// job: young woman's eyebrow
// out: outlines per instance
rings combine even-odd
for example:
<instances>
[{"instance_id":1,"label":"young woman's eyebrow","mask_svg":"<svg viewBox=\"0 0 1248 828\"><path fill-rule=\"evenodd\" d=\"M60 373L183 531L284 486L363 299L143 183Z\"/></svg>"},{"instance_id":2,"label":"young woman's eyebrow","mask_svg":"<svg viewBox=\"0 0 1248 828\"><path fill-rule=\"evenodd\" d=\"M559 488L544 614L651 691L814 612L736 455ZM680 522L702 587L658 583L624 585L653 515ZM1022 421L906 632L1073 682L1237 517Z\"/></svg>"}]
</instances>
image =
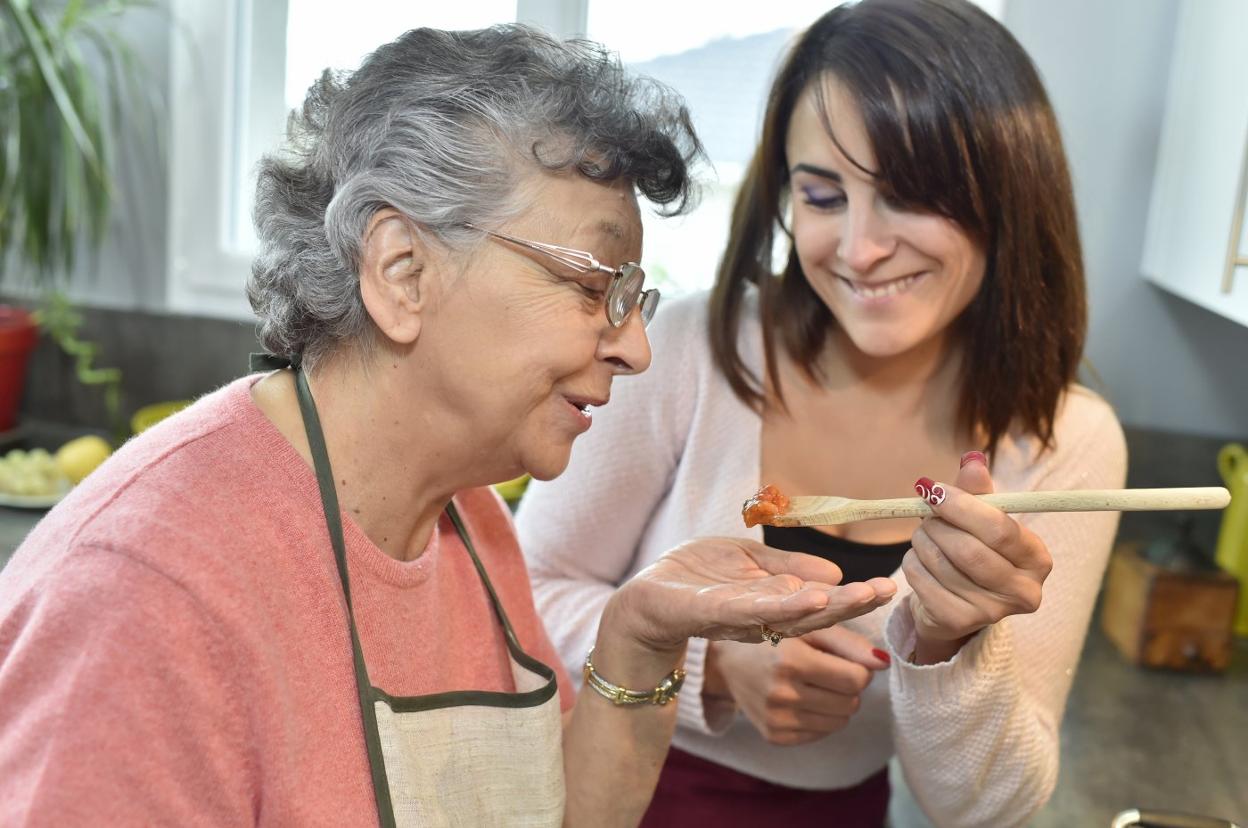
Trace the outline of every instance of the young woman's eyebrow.
<instances>
[{"instance_id":1,"label":"young woman's eyebrow","mask_svg":"<svg viewBox=\"0 0 1248 828\"><path fill-rule=\"evenodd\" d=\"M790 172L791 176L801 172L805 172L820 177L828 179L835 183L839 184L843 183L842 177L839 173L807 163L799 163L792 168Z\"/></svg>"}]
</instances>

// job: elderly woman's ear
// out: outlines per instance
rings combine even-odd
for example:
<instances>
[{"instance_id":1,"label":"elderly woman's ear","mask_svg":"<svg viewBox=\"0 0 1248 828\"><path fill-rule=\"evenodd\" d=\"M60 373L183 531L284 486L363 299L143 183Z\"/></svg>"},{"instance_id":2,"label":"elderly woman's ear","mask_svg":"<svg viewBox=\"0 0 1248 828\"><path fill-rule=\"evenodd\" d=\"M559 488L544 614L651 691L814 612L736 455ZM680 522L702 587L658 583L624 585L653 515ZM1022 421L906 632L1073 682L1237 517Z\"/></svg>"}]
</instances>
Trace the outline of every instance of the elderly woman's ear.
<instances>
[{"instance_id":1,"label":"elderly woman's ear","mask_svg":"<svg viewBox=\"0 0 1248 828\"><path fill-rule=\"evenodd\" d=\"M381 333L396 343L407 344L414 342L419 334L426 294L429 290L431 257L430 252L407 218L393 208L385 208L374 214L367 227L362 243L359 272L361 296L366 309Z\"/></svg>"}]
</instances>

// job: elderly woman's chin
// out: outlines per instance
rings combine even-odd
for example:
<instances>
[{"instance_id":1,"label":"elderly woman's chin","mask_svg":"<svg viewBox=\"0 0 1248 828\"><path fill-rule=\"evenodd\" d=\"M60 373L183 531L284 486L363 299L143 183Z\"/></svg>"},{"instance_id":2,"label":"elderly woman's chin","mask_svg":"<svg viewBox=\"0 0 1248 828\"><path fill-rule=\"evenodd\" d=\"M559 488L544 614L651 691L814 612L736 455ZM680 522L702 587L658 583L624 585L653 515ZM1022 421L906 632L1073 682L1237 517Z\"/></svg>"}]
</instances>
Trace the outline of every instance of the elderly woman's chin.
<instances>
[{"instance_id":1,"label":"elderly woman's chin","mask_svg":"<svg viewBox=\"0 0 1248 828\"><path fill-rule=\"evenodd\" d=\"M526 474L543 481L556 478L567 469L572 455L572 445L576 435L549 428L530 428L513 435L509 455L516 461L508 466L506 479Z\"/></svg>"},{"instance_id":2,"label":"elderly woman's chin","mask_svg":"<svg viewBox=\"0 0 1248 828\"><path fill-rule=\"evenodd\" d=\"M545 450L527 453L522 462L523 472L538 480L545 481L551 480L557 477L567 469L570 459L570 446L565 444L561 447L552 445Z\"/></svg>"}]
</instances>

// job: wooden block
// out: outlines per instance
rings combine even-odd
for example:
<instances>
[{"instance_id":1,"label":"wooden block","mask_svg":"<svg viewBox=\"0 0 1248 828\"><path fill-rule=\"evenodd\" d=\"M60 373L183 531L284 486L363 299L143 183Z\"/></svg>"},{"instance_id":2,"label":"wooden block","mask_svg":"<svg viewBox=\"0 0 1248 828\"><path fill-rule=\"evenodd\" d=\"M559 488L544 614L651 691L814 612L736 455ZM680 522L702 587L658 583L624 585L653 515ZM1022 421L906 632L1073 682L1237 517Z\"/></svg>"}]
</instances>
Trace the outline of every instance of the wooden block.
<instances>
[{"instance_id":1,"label":"wooden block","mask_svg":"<svg viewBox=\"0 0 1248 828\"><path fill-rule=\"evenodd\" d=\"M1222 571L1190 572L1165 569L1141 558L1138 544L1120 544L1110 561L1101 616L1104 633L1128 660L1143 666L1192 671L1223 671L1229 663L1232 649L1232 630L1238 593L1238 582Z\"/></svg>"},{"instance_id":2,"label":"wooden block","mask_svg":"<svg viewBox=\"0 0 1248 828\"><path fill-rule=\"evenodd\" d=\"M1148 574L1138 558L1138 548L1116 548L1111 557L1106 578L1105 593L1101 616L1103 630L1107 637L1129 661L1139 664L1143 641L1141 634L1147 609L1146 605L1149 589Z\"/></svg>"}]
</instances>

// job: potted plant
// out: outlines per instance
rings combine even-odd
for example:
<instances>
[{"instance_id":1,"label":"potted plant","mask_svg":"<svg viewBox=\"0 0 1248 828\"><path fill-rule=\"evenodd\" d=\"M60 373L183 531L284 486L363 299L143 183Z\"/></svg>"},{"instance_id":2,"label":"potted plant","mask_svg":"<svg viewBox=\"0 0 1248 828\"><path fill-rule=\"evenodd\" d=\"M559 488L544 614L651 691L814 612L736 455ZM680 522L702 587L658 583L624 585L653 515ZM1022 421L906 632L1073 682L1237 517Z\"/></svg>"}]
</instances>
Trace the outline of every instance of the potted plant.
<instances>
[{"instance_id":1,"label":"potted plant","mask_svg":"<svg viewBox=\"0 0 1248 828\"><path fill-rule=\"evenodd\" d=\"M0 0L0 278L8 287L33 287L45 307L32 314L20 308L0 306L0 432L13 427L29 356L38 325L72 358L80 381L102 387L114 427L120 420L120 370L94 367L95 347L77 338L81 320L61 290L80 254L98 248L108 228L116 187L113 174L115 129L128 103L141 103L139 63L127 42L114 27L120 15L135 6L152 6L143 0Z\"/></svg>"}]
</instances>

